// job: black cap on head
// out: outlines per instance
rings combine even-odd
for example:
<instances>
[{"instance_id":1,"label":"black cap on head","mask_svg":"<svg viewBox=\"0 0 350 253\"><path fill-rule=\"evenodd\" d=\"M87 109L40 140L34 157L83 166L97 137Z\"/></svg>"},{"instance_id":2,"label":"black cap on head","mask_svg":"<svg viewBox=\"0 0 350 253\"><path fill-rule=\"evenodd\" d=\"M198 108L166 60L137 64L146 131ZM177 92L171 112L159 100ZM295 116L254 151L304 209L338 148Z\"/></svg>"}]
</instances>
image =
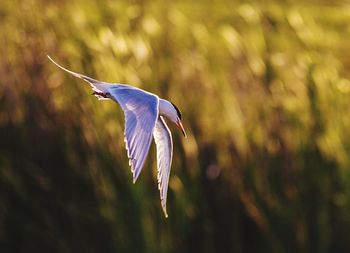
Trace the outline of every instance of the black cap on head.
<instances>
[{"instance_id":1,"label":"black cap on head","mask_svg":"<svg viewBox=\"0 0 350 253\"><path fill-rule=\"evenodd\" d=\"M180 111L177 107L176 105L171 102L170 102L174 107L176 109L177 113L178 116L181 121L182 116Z\"/></svg>"}]
</instances>

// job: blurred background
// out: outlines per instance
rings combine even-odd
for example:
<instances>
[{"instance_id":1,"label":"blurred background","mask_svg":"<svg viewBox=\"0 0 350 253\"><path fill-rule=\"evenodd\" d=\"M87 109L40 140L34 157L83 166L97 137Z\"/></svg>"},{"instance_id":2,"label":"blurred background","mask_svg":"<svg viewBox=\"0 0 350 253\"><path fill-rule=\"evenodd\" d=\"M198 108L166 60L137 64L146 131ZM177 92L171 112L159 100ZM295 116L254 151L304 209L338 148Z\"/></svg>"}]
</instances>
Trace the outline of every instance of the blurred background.
<instances>
[{"instance_id":1,"label":"blurred background","mask_svg":"<svg viewBox=\"0 0 350 253\"><path fill-rule=\"evenodd\" d=\"M89 0L51 1L41 0L3 0L0 4L0 252L276 252L350 252L350 35L350 3L346 1L271 1L213 1ZM168 195L168 220L162 212L156 178L156 151L153 144L149 156L137 183L133 185L123 140L124 118L121 110L115 102L97 100L91 93L89 86L57 68L46 58L47 54L65 67L103 81L131 84L170 100L183 111L183 123L189 136L185 140L175 126L169 123L174 141L174 155Z\"/></svg>"}]
</instances>

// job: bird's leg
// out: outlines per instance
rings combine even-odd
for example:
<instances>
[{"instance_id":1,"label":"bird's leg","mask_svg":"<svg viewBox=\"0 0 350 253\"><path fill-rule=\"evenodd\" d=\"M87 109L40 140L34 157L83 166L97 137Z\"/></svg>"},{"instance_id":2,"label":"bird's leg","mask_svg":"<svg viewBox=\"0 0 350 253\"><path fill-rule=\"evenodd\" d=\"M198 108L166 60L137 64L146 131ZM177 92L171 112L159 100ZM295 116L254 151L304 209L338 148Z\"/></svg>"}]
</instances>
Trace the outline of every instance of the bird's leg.
<instances>
[{"instance_id":1,"label":"bird's leg","mask_svg":"<svg viewBox=\"0 0 350 253\"><path fill-rule=\"evenodd\" d=\"M97 92L95 91L91 94L97 96L98 97L109 98L108 95L110 93Z\"/></svg>"}]
</instances>

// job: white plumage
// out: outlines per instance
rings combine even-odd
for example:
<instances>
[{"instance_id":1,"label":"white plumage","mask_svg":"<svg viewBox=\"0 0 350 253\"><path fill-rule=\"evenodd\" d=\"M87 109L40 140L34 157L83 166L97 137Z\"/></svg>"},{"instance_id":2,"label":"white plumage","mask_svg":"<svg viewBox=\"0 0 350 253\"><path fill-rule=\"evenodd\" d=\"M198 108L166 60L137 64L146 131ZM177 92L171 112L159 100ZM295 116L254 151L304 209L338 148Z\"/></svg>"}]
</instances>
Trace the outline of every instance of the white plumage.
<instances>
[{"instance_id":1,"label":"white plumage","mask_svg":"<svg viewBox=\"0 0 350 253\"><path fill-rule=\"evenodd\" d=\"M141 171L147 157L153 136L157 147L158 186L160 193L161 204L165 215L167 217L166 203L169 178L173 152L173 145L171 133L164 120L163 116L167 118L178 126L186 138L186 134L181 122L181 114L177 107L168 101L160 98L156 95L132 86L121 84L112 84L95 80L87 76L73 72L59 65L48 56L49 59L57 66L67 72L77 77L82 79L90 84L94 92L93 94L99 99L111 99L115 101L120 105L124 112L125 118L125 140L127 153L133 176L133 182L135 183Z\"/></svg>"}]
</instances>

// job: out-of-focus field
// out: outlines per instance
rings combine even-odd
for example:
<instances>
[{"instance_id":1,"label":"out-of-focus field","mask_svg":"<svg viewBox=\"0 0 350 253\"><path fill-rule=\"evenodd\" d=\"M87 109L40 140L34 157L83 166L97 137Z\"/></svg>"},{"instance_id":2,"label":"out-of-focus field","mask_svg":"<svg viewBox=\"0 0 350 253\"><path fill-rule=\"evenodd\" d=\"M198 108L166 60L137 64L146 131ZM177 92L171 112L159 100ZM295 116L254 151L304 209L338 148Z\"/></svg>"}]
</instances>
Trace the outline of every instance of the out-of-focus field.
<instances>
[{"instance_id":1,"label":"out-of-focus field","mask_svg":"<svg viewBox=\"0 0 350 253\"><path fill-rule=\"evenodd\" d=\"M350 3L346 1L121 1L74 0L66 1L25 0L18 1L2 0L0 4L0 252L282 252L350 252ZM103 81L126 83L148 90L170 100L183 110L183 121L189 137L185 140L175 126L169 123L174 141L174 156L168 195L168 220L162 213L156 179L156 157L154 144L137 184L133 185L123 140L124 121L121 109L114 102L97 100L86 83L61 71L46 58L47 54L68 68Z\"/></svg>"}]
</instances>

